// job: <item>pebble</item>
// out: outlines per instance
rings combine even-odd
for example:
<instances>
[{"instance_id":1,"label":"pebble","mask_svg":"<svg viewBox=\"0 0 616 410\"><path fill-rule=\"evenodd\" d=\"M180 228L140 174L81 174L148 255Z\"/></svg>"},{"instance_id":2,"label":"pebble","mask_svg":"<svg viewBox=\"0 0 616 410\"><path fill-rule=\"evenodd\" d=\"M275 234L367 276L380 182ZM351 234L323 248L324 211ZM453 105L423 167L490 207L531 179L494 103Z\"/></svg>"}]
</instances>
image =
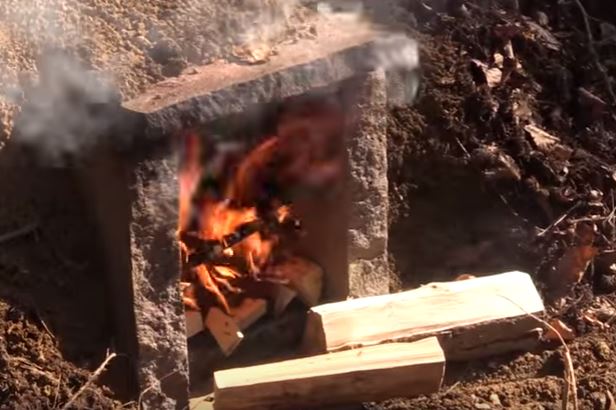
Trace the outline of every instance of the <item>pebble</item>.
<instances>
[{"instance_id":1,"label":"pebble","mask_svg":"<svg viewBox=\"0 0 616 410\"><path fill-rule=\"evenodd\" d=\"M611 350L609 346L606 342L602 341L597 342L593 345L596 356L600 359L606 361L610 359L611 354Z\"/></svg>"},{"instance_id":2,"label":"pebble","mask_svg":"<svg viewBox=\"0 0 616 410\"><path fill-rule=\"evenodd\" d=\"M490 410L491 408L491 406L489 404L485 403L477 403L473 406L477 409L480 410Z\"/></svg>"},{"instance_id":3,"label":"pebble","mask_svg":"<svg viewBox=\"0 0 616 410\"><path fill-rule=\"evenodd\" d=\"M499 397L498 394L494 393L492 393L489 398L491 403L496 406L500 406L502 405Z\"/></svg>"}]
</instances>

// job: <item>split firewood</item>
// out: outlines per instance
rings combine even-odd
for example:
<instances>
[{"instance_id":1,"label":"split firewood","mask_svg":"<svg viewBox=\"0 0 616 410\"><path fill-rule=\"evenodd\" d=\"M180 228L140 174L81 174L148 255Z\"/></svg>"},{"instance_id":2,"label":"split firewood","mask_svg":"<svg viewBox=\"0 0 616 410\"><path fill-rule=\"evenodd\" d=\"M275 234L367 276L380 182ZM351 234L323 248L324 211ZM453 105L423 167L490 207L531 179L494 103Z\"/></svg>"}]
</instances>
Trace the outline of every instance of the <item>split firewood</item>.
<instances>
[{"instance_id":1,"label":"split firewood","mask_svg":"<svg viewBox=\"0 0 616 410\"><path fill-rule=\"evenodd\" d=\"M205 320L205 324L216 341L221 350L225 356L230 356L239 345L244 336L241 330L234 319L222 310L216 307L212 307L208 312Z\"/></svg>"},{"instance_id":2,"label":"split firewood","mask_svg":"<svg viewBox=\"0 0 616 410\"><path fill-rule=\"evenodd\" d=\"M320 409L326 406L384 400L389 398L434 393L439 390L444 376L445 358L437 338L432 337L412 343L396 343L298 359L250 367L219 371L214 374L215 391L214 396L214 410L307 409L311 408Z\"/></svg>"},{"instance_id":3,"label":"split firewood","mask_svg":"<svg viewBox=\"0 0 616 410\"><path fill-rule=\"evenodd\" d=\"M539 342L540 325L534 317L545 310L542 301L529 275L521 272L512 272L486 277L426 285L414 290L395 294L356 299L313 307L309 312L304 337L304 351L311 353L333 352L356 347L395 341L407 341L432 335L439 336L448 358L452 360L474 358L509 351L524 350Z\"/></svg>"},{"instance_id":4,"label":"split firewood","mask_svg":"<svg viewBox=\"0 0 616 410\"><path fill-rule=\"evenodd\" d=\"M285 311L288 306L298 295L296 291L284 285L275 285L273 292L272 300L273 310L274 316L278 317Z\"/></svg>"},{"instance_id":5,"label":"split firewood","mask_svg":"<svg viewBox=\"0 0 616 410\"><path fill-rule=\"evenodd\" d=\"M195 335L200 333L205 330L204 322L202 316L201 312L195 311L185 311L185 317L187 338L190 338Z\"/></svg>"},{"instance_id":6,"label":"split firewood","mask_svg":"<svg viewBox=\"0 0 616 410\"><path fill-rule=\"evenodd\" d=\"M323 270L319 265L303 258L293 257L271 268L271 275L275 277L283 279L288 282L290 288L296 291L300 300L309 307L317 305L321 298L323 286Z\"/></svg>"},{"instance_id":7,"label":"split firewood","mask_svg":"<svg viewBox=\"0 0 616 410\"><path fill-rule=\"evenodd\" d=\"M231 355L239 345L244 337L243 332L267 313L267 301L260 299L245 298L238 307L232 308L229 315L219 308L214 307L209 310L205 320L205 324L215 339L221 350L227 356Z\"/></svg>"},{"instance_id":8,"label":"split firewood","mask_svg":"<svg viewBox=\"0 0 616 410\"><path fill-rule=\"evenodd\" d=\"M245 330L251 326L267 313L267 300L262 299L245 298L237 308L232 309L232 316L240 329Z\"/></svg>"}]
</instances>

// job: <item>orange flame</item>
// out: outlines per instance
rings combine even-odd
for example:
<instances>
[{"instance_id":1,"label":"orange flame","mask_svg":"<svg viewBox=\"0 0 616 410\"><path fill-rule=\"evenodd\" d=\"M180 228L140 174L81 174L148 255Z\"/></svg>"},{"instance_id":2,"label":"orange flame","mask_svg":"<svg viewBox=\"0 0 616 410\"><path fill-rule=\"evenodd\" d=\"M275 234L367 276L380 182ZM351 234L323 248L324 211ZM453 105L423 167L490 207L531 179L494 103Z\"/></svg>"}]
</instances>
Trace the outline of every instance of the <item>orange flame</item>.
<instances>
[{"instance_id":1,"label":"orange flame","mask_svg":"<svg viewBox=\"0 0 616 410\"><path fill-rule=\"evenodd\" d=\"M194 209L194 197L204 170L201 164L202 146L197 135L191 132L186 136L184 157L180 178L179 231L186 231L192 222L198 223L199 232L190 232L205 240L215 240L226 246L225 241L228 235L237 234L240 226L259 221L260 216L255 206L263 200L271 200L263 190L265 184L285 187L297 184L309 188L327 187L338 180L344 169L344 145L342 137L346 126L344 108L337 101L317 101L290 107L280 117L275 136L268 138L249 153L239 164L224 190L224 200L202 199L198 209ZM243 272L227 266L200 265L191 272L201 285L215 296L220 305L228 311L228 303L221 289L231 292L235 291L230 282L244 275L257 275L269 263L279 238L269 233L266 238L262 232L256 231L223 251L224 256L242 259L248 270ZM278 206L273 201L268 204L275 209L277 221L282 222L290 216L292 210L286 206ZM182 245L182 255L185 261L195 250Z\"/></svg>"},{"instance_id":2,"label":"orange flame","mask_svg":"<svg viewBox=\"0 0 616 410\"><path fill-rule=\"evenodd\" d=\"M237 171L225 190L226 199L221 201L207 200L198 211L197 219L199 224L198 236L205 240L216 240L224 242L225 236L235 233L241 225L258 220L259 216L255 206L238 208L230 206L232 202L244 205L250 202L254 203L256 193L252 192L254 179L275 153L277 145L277 138L270 138L251 152L239 165ZM193 198L203 171L201 164L201 149L197 135L190 133L187 137L180 179L179 230L187 230L193 210ZM250 274L257 274L268 262L276 242L276 238L264 238L260 232L255 232L230 248L224 250L224 255L243 258ZM213 294L221 306L228 311L228 303L221 289L234 290L228 282L241 276L240 272L227 266L209 266L201 265L194 269L194 273L201 285ZM277 209L276 218L281 221L290 216L291 210L286 206L282 206ZM185 244L181 244L183 260L186 261L191 251Z\"/></svg>"},{"instance_id":3,"label":"orange flame","mask_svg":"<svg viewBox=\"0 0 616 410\"><path fill-rule=\"evenodd\" d=\"M191 132L186 137L183 156L181 163L182 167L179 178L180 186L179 215L179 230L186 229L189 222L191 207L191 202L202 174L202 169L200 159L201 150L199 143L198 136Z\"/></svg>"}]
</instances>

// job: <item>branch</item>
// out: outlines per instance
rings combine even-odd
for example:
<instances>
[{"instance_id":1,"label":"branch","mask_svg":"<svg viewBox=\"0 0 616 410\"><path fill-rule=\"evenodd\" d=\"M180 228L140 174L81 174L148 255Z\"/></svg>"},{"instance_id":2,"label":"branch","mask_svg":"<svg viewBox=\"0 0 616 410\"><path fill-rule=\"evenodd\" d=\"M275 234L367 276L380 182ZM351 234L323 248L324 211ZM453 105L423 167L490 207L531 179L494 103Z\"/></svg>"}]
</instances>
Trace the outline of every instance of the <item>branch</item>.
<instances>
[{"instance_id":1,"label":"branch","mask_svg":"<svg viewBox=\"0 0 616 410\"><path fill-rule=\"evenodd\" d=\"M526 314L544 325L556 334L565 352L565 387L563 391L562 410L567 410L569 402L569 395L572 394L573 402L573 409L578 410L579 406L577 392L577 384L570 350L562 335L555 327L531 312L529 312L517 303L505 295L498 295L516 306Z\"/></svg>"},{"instance_id":2,"label":"branch","mask_svg":"<svg viewBox=\"0 0 616 410\"><path fill-rule=\"evenodd\" d=\"M575 3L580 11L582 15L586 32L588 39L588 48L591 53L596 67L600 73L604 82L611 100L612 105L616 105L616 94L612 87L611 81L605 68L600 62L599 56L597 52L594 44L594 40L589 20L589 16L581 0L574 0Z\"/></svg>"},{"instance_id":3,"label":"branch","mask_svg":"<svg viewBox=\"0 0 616 410\"><path fill-rule=\"evenodd\" d=\"M38 222L33 222L25 226L14 231L10 232L0 235L0 244L10 241L29 234L35 231L39 226Z\"/></svg>"},{"instance_id":4,"label":"branch","mask_svg":"<svg viewBox=\"0 0 616 410\"><path fill-rule=\"evenodd\" d=\"M107 356L101 365L92 373L87 381L70 399L60 410L66 410L70 408L70 407L76 400L100 375L104 371L106 367L117 355L116 353L107 354Z\"/></svg>"}]
</instances>

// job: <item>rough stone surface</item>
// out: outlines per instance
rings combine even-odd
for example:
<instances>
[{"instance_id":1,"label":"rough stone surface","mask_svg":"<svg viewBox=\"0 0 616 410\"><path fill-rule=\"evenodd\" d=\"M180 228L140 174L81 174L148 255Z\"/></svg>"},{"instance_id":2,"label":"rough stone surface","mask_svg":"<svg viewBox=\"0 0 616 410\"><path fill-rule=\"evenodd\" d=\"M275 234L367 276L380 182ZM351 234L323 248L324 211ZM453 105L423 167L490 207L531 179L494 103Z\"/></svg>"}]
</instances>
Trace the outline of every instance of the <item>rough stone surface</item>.
<instances>
[{"instance_id":1,"label":"rough stone surface","mask_svg":"<svg viewBox=\"0 0 616 410\"><path fill-rule=\"evenodd\" d=\"M366 75L356 109L356 132L348 144L350 180L350 206L348 244L349 278L350 297L357 297L388 293L390 289L390 280L387 260L388 216L388 204L386 110L387 99L385 74L381 69Z\"/></svg>"},{"instance_id":2,"label":"rough stone surface","mask_svg":"<svg viewBox=\"0 0 616 410\"><path fill-rule=\"evenodd\" d=\"M256 105L299 95L319 87L323 87L379 68L412 70L418 66L417 42L405 36L381 32L367 25L349 25L335 20L324 19L315 24L317 33L314 39L302 39L298 43L281 46L277 54L264 64L256 65L245 65L223 62L193 69L191 73L156 85L139 97L124 104L126 109L145 114L147 121L146 133L149 138L156 139L174 134L188 123L205 123L232 114L240 113Z\"/></svg>"},{"instance_id":3,"label":"rough stone surface","mask_svg":"<svg viewBox=\"0 0 616 410\"><path fill-rule=\"evenodd\" d=\"M145 159L138 162L131 172L133 200L131 204L130 236L132 259L132 273L136 330L139 347L138 356L138 375L141 391L148 389L141 401L147 409L183 409L188 405L188 372L186 330L179 286L180 256L176 237L179 188L177 177L177 162L175 154L164 158Z\"/></svg>"}]
</instances>

